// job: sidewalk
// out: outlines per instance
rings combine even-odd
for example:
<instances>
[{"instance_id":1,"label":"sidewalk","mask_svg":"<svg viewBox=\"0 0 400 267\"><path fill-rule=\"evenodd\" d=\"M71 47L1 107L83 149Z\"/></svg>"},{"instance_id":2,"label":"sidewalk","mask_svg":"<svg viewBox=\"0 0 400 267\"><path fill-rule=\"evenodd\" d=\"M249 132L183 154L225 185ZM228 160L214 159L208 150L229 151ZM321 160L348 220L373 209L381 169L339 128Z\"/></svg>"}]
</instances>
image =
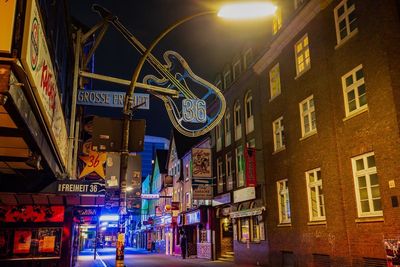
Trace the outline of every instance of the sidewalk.
<instances>
[{"instance_id":1,"label":"sidewalk","mask_svg":"<svg viewBox=\"0 0 400 267\"><path fill-rule=\"evenodd\" d=\"M96 257L96 261L94 258L94 251L92 250L83 250L85 251L81 251L78 257L77 264L74 266L79 267L106 267L106 266L102 260L98 257L98 254Z\"/></svg>"}]
</instances>

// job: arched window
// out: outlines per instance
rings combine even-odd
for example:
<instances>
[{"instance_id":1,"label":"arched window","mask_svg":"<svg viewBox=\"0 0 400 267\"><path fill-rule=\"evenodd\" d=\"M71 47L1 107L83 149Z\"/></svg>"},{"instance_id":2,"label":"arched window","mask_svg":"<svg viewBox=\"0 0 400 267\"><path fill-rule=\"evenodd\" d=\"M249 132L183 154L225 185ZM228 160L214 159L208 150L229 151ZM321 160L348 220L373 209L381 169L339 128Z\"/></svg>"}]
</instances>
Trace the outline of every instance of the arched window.
<instances>
[{"instance_id":1,"label":"arched window","mask_svg":"<svg viewBox=\"0 0 400 267\"><path fill-rule=\"evenodd\" d=\"M231 116L229 108L227 108L225 114L225 147L229 146L231 143Z\"/></svg>"},{"instance_id":2,"label":"arched window","mask_svg":"<svg viewBox=\"0 0 400 267\"><path fill-rule=\"evenodd\" d=\"M251 133L254 129L254 125L253 106L253 100L251 91L250 91L246 94L245 99L245 111L246 129L246 134L247 134Z\"/></svg>"},{"instance_id":3,"label":"arched window","mask_svg":"<svg viewBox=\"0 0 400 267\"><path fill-rule=\"evenodd\" d=\"M241 110L240 103L238 102L236 102L234 108L234 121L235 137L235 141L239 140L242 136L241 123Z\"/></svg>"}]
</instances>

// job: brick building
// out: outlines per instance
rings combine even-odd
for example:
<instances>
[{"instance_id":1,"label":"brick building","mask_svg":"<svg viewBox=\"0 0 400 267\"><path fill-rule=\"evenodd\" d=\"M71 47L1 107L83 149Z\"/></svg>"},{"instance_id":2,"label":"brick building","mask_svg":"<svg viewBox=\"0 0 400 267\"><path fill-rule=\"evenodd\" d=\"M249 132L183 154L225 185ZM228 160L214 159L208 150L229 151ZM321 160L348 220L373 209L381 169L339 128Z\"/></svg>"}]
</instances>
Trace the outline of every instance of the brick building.
<instances>
[{"instance_id":1,"label":"brick building","mask_svg":"<svg viewBox=\"0 0 400 267\"><path fill-rule=\"evenodd\" d=\"M252 67L258 78L262 111L262 136L267 202L267 233L269 244L268 252L271 266L386 266L385 239L399 239L400 233L398 198L399 194L398 159L400 155L399 138L399 67L400 22L399 1L391 0L374 1L370 0L298 1L279 1L280 6L273 24L273 31L268 48Z\"/></svg>"}]
</instances>

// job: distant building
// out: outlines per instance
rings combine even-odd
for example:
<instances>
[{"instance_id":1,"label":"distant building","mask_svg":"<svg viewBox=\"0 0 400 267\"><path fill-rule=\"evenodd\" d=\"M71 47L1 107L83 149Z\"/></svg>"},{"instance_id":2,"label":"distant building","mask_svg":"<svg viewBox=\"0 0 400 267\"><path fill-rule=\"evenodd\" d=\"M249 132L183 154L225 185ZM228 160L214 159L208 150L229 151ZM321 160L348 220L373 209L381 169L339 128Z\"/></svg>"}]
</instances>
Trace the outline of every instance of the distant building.
<instances>
[{"instance_id":1,"label":"distant building","mask_svg":"<svg viewBox=\"0 0 400 267\"><path fill-rule=\"evenodd\" d=\"M152 136L146 135L145 138L144 150L137 154L140 154L142 158L142 177L146 177L150 174L151 175L152 174L153 166L153 161L155 158L155 153L157 149L168 149L169 145L169 140L165 138L161 137Z\"/></svg>"}]
</instances>

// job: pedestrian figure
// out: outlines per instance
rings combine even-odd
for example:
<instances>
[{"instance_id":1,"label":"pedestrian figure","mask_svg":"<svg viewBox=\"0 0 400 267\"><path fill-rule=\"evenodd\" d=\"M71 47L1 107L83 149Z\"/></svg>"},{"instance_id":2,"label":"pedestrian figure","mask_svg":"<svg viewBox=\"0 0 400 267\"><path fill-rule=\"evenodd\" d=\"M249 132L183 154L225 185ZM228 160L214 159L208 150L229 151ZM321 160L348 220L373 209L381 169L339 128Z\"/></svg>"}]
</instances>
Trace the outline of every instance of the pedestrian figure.
<instances>
[{"instance_id":1,"label":"pedestrian figure","mask_svg":"<svg viewBox=\"0 0 400 267\"><path fill-rule=\"evenodd\" d=\"M155 247L155 241L152 241L151 248L151 252L154 252L152 251L156 252L156 247L155 249L156 245Z\"/></svg>"},{"instance_id":2,"label":"pedestrian figure","mask_svg":"<svg viewBox=\"0 0 400 267\"><path fill-rule=\"evenodd\" d=\"M187 239L185 231L184 233L183 231L181 237L180 241L182 257L184 259L186 258L187 250Z\"/></svg>"}]
</instances>

